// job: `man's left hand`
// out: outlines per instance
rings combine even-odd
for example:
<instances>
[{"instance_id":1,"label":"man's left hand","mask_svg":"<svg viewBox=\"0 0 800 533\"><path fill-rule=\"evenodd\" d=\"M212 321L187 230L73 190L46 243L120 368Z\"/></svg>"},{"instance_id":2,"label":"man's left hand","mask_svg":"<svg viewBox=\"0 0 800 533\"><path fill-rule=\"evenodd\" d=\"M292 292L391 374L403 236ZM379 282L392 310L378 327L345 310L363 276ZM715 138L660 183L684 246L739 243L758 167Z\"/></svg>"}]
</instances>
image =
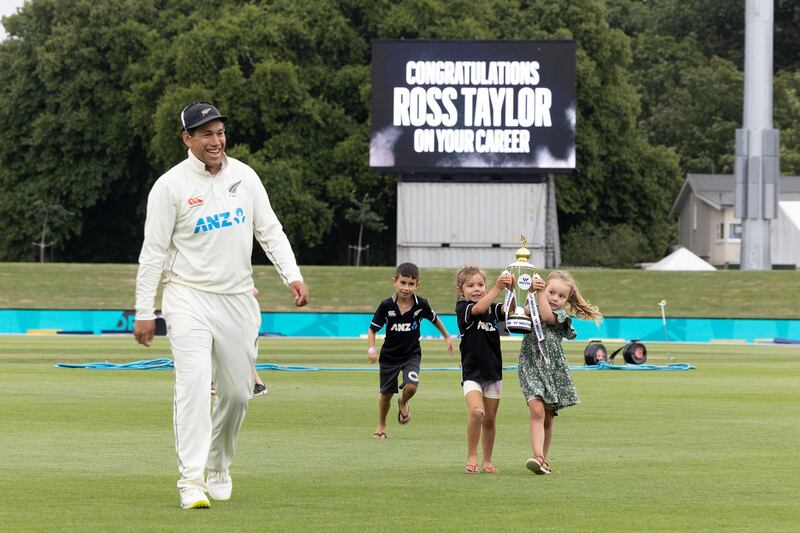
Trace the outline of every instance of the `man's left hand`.
<instances>
[{"instance_id":1,"label":"man's left hand","mask_svg":"<svg viewBox=\"0 0 800 533\"><path fill-rule=\"evenodd\" d=\"M305 306L308 302L308 289L302 281L295 281L290 283L288 287L294 298L296 306L300 307Z\"/></svg>"}]
</instances>

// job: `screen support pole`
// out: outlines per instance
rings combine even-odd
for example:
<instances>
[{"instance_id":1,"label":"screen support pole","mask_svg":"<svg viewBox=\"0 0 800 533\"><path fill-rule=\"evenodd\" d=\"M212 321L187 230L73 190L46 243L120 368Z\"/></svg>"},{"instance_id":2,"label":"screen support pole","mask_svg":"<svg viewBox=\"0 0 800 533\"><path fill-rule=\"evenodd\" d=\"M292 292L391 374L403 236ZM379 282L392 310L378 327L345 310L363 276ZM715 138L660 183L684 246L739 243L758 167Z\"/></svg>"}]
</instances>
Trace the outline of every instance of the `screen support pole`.
<instances>
[{"instance_id":1,"label":"screen support pole","mask_svg":"<svg viewBox=\"0 0 800 533\"><path fill-rule=\"evenodd\" d=\"M558 225L555 184L554 174L548 173L547 190L546 212L545 245L545 268L559 268L561 263L560 250L559 230Z\"/></svg>"}]
</instances>

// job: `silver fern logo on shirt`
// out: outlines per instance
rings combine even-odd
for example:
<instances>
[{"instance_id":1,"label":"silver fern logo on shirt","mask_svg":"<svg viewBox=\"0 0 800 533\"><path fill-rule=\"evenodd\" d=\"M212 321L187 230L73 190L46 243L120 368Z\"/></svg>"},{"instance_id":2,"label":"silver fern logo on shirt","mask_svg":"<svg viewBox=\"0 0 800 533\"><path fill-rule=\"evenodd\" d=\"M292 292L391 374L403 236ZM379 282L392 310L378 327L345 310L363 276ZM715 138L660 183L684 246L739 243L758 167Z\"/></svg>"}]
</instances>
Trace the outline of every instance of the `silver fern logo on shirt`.
<instances>
[{"instance_id":1,"label":"silver fern logo on shirt","mask_svg":"<svg viewBox=\"0 0 800 533\"><path fill-rule=\"evenodd\" d=\"M238 188L241 183L241 179L233 184L227 189L229 194L229 197L234 198L238 197L237 192Z\"/></svg>"}]
</instances>

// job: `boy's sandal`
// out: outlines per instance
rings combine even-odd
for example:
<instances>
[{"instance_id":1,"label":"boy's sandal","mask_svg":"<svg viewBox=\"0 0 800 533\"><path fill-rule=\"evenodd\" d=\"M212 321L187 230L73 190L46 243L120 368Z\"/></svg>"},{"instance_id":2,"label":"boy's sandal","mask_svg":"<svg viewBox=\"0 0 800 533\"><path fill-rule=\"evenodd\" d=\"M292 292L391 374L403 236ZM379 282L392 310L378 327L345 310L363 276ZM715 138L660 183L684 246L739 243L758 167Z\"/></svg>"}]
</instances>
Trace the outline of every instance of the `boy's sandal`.
<instances>
[{"instance_id":1,"label":"boy's sandal","mask_svg":"<svg viewBox=\"0 0 800 533\"><path fill-rule=\"evenodd\" d=\"M465 473L468 474L478 474L479 472L479 468L477 464L473 465L471 464L467 464L465 468Z\"/></svg>"},{"instance_id":2,"label":"boy's sandal","mask_svg":"<svg viewBox=\"0 0 800 533\"><path fill-rule=\"evenodd\" d=\"M378 440L384 440L388 438L386 432L374 432L372 436L373 439Z\"/></svg>"},{"instance_id":3,"label":"boy's sandal","mask_svg":"<svg viewBox=\"0 0 800 533\"><path fill-rule=\"evenodd\" d=\"M406 402L407 413L403 416L402 410L400 406L400 399L398 396L398 415L397 417L398 421L401 425L408 424L411 420L410 408Z\"/></svg>"},{"instance_id":4,"label":"boy's sandal","mask_svg":"<svg viewBox=\"0 0 800 533\"><path fill-rule=\"evenodd\" d=\"M487 474L497 474L498 470L494 465L490 464L487 464L483 466L483 472Z\"/></svg>"}]
</instances>

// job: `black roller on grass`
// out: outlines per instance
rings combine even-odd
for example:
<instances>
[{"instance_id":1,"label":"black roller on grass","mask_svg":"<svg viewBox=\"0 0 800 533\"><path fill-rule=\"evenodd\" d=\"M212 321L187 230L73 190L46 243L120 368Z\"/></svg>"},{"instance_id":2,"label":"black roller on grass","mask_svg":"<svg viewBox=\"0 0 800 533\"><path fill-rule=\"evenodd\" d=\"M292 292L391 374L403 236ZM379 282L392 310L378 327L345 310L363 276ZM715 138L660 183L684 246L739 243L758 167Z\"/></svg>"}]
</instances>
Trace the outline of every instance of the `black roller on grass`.
<instances>
[{"instance_id":1,"label":"black roller on grass","mask_svg":"<svg viewBox=\"0 0 800 533\"><path fill-rule=\"evenodd\" d=\"M601 361L607 361L607 351L605 346L598 340L591 340L585 349L584 354L585 365L592 366L596 365Z\"/></svg>"},{"instance_id":2,"label":"black roller on grass","mask_svg":"<svg viewBox=\"0 0 800 533\"><path fill-rule=\"evenodd\" d=\"M647 359L647 347L637 339L633 339L628 343L614 351L608 358L609 363L613 363L613 359L617 356L618 353L622 352L624 360L627 364L636 365L641 365L645 363Z\"/></svg>"}]
</instances>

